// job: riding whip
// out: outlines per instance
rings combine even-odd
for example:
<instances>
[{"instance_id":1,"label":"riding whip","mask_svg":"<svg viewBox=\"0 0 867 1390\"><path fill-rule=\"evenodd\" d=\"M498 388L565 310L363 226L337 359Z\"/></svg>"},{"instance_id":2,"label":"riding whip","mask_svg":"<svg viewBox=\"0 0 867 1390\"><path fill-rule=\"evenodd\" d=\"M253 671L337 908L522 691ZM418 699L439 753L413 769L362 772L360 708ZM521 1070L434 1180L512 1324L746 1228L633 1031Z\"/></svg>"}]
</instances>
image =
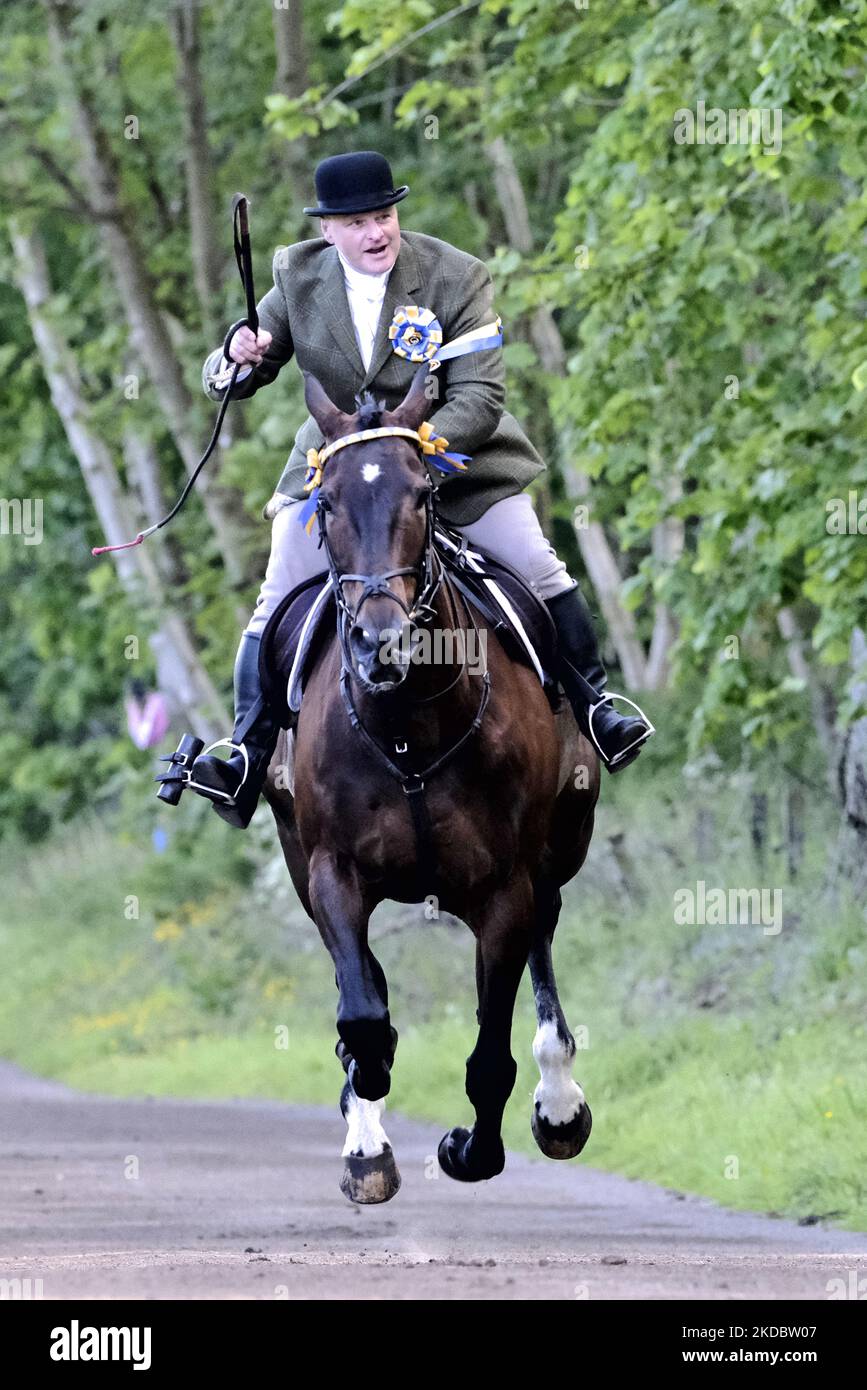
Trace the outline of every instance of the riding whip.
<instances>
[{"instance_id":1,"label":"riding whip","mask_svg":"<svg viewBox=\"0 0 867 1390\"><path fill-rule=\"evenodd\" d=\"M247 314L245 318L234 323L229 329L224 340L223 355L230 362L229 348L232 337L243 326L248 326L255 335L258 331L259 323L254 288L248 214L248 200L245 195L235 194L232 201L234 251L245 294ZM212 435L205 451L196 466L174 507L163 519L142 531L131 542L92 548L92 556L117 551L141 544L143 540L168 523L181 509L202 469L212 454L218 441L228 404L231 398L241 364L236 362L218 414Z\"/></svg>"}]
</instances>

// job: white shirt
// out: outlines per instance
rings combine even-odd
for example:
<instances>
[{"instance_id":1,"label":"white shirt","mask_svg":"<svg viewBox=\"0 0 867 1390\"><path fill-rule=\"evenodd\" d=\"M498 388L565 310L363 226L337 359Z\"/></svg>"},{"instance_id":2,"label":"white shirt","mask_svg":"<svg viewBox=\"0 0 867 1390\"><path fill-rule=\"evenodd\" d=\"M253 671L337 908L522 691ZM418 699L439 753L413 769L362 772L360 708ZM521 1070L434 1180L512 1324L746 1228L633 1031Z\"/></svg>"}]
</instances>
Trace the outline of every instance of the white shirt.
<instances>
[{"instance_id":1,"label":"white shirt","mask_svg":"<svg viewBox=\"0 0 867 1390\"><path fill-rule=\"evenodd\" d=\"M387 283L391 271L374 274L368 274L353 268L338 249L338 256L343 267L347 296L365 371L369 367Z\"/></svg>"},{"instance_id":2,"label":"white shirt","mask_svg":"<svg viewBox=\"0 0 867 1390\"><path fill-rule=\"evenodd\" d=\"M387 283L391 270L375 274L364 273L353 267L338 250L338 256L344 271L344 281L356 335L365 371L369 367ZM223 357L222 353L218 348L205 363L205 370L210 373L211 384L221 389L230 381L234 363ZM249 364L241 367L237 377L238 382L247 377L253 369Z\"/></svg>"}]
</instances>

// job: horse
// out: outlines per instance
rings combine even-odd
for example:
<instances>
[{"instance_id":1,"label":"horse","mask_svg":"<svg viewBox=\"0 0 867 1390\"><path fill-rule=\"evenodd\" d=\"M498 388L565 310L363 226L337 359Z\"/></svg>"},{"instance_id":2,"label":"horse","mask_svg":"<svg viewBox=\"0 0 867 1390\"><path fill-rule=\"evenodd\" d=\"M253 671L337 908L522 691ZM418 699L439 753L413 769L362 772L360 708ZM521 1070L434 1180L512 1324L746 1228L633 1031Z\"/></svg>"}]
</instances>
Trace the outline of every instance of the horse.
<instances>
[{"instance_id":1,"label":"horse","mask_svg":"<svg viewBox=\"0 0 867 1390\"><path fill-rule=\"evenodd\" d=\"M315 509L338 610L337 627L325 636L307 679L293 732L282 729L263 788L296 892L332 958L338 993L336 1052L346 1074L339 1103L347 1126L341 1189L353 1203L389 1201L400 1187L400 1174L382 1121L398 1037L390 1018L386 977L368 942L368 919L381 901L420 902L417 820L407 811L411 796L393 774L397 750L414 757L414 791L423 781L427 832L436 871L436 909L459 917L475 936L478 1037L466 1066L466 1092L476 1117L471 1127L453 1127L438 1145L438 1164L451 1178L469 1183L497 1176L506 1164L500 1124L518 1071L510 1050L513 1010L520 979L529 963L538 1022L532 1048L540 1073L530 1121L536 1143L545 1155L561 1160L581 1153L591 1130L591 1113L580 1085L571 1077L575 1046L558 997L550 947L561 908L561 887L577 874L588 852L599 789L599 759L569 710L566 737L536 673L507 650L483 615L469 612L431 547L437 497L417 434L430 404L423 365L399 407L390 411L365 393L352 415L336 407L314 375L305 373L305 401L328 446L365 428L405 430L339 446L322 473ZM485 671L473 670L456 641L444 663L412 660L392 639L433 620L439 633L459 635L461 620L474 627L486 654ZM285 691L289 661L276 650L270 680ZM285 772L291 754L295 778L291 792Z\"/></svg>"}]
</instances>

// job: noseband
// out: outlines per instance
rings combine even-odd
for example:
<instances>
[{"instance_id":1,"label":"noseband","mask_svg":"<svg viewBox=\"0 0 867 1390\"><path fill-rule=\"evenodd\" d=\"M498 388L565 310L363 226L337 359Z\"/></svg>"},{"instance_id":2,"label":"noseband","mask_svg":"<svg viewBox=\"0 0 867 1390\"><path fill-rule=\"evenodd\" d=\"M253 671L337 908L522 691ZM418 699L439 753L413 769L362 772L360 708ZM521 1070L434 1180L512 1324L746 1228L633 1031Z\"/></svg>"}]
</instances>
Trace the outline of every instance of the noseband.
<instances>
[{"instance_id":1,"label":"noseband","mask_svg":"<svg viewBox=\"0 0 867 1390\"><path fill-rule=\"evenodd\" d=\"M339 572L327 533L326 510L321 492L317 500L316 513L319 530L319 545L324 546L338 610L338 633L345 662L352 665L347 643L349 630L358 622L362 606L369 598L380 595L389 598L401 608L412 625L430 622L435 616L433 601L443 581L444 571L433 545L435 499L439 488L430 484L425 500L426 519L424 548L421 558L415 565L398 567L374 574ZM362 431L335 442L339 445L394 435L418 438L412 430L395 429ZM413 575L416 580L416 594L411 607L390 587L389 580L404 575ZM352 582L360 583L363 587L353 610L346 601L343 585Z\"/></svg>"}]
</instances>

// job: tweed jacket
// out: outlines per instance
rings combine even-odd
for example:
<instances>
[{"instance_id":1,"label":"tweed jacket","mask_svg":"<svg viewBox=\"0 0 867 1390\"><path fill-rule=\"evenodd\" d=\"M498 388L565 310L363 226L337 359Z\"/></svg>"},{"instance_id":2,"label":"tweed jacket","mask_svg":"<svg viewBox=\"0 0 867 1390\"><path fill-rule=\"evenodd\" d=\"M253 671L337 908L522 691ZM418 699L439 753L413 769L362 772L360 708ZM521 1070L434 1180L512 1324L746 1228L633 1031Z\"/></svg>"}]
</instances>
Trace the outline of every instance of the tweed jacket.
<instances>
[{"instance_id":1,"label":"tweed jacket","mask_svg":"<svg viewBox=\"0 0 867 1390\"><path fill-rule=\"evenodd\" d=\"M355 394L367 389L393 410L405 396L419 367L394 353L387 333L396 307L412 304L431 308L442 326L444 343L494 320L492 279L483 262L434 236L401 230L399 252L388 279L369 368L363 367L336 247L319 237L278 249L273 260L274 284L258 304L260 325L274 336L263 362L237 383L233 398L244 399L271 382L294 354L300 368L315 374L334 403L347 413L356 412ZM447 523L461 527L478 519L494 502L522 491L546 466L514 417L503 409L505 373L501 348L488 348L447 360L437 369L438 393L428 420L454 451L472 456L466 474L444 474L429 463L430 474L439 487L438 511ZM311 416L299 428L289 460L263 515L270 519L282 505L305 497L306 451L324 445L322 433ZM218 348L204 363L203 386L211 400L223 399L226 362Z\"/></svg>"}]
</instances>

